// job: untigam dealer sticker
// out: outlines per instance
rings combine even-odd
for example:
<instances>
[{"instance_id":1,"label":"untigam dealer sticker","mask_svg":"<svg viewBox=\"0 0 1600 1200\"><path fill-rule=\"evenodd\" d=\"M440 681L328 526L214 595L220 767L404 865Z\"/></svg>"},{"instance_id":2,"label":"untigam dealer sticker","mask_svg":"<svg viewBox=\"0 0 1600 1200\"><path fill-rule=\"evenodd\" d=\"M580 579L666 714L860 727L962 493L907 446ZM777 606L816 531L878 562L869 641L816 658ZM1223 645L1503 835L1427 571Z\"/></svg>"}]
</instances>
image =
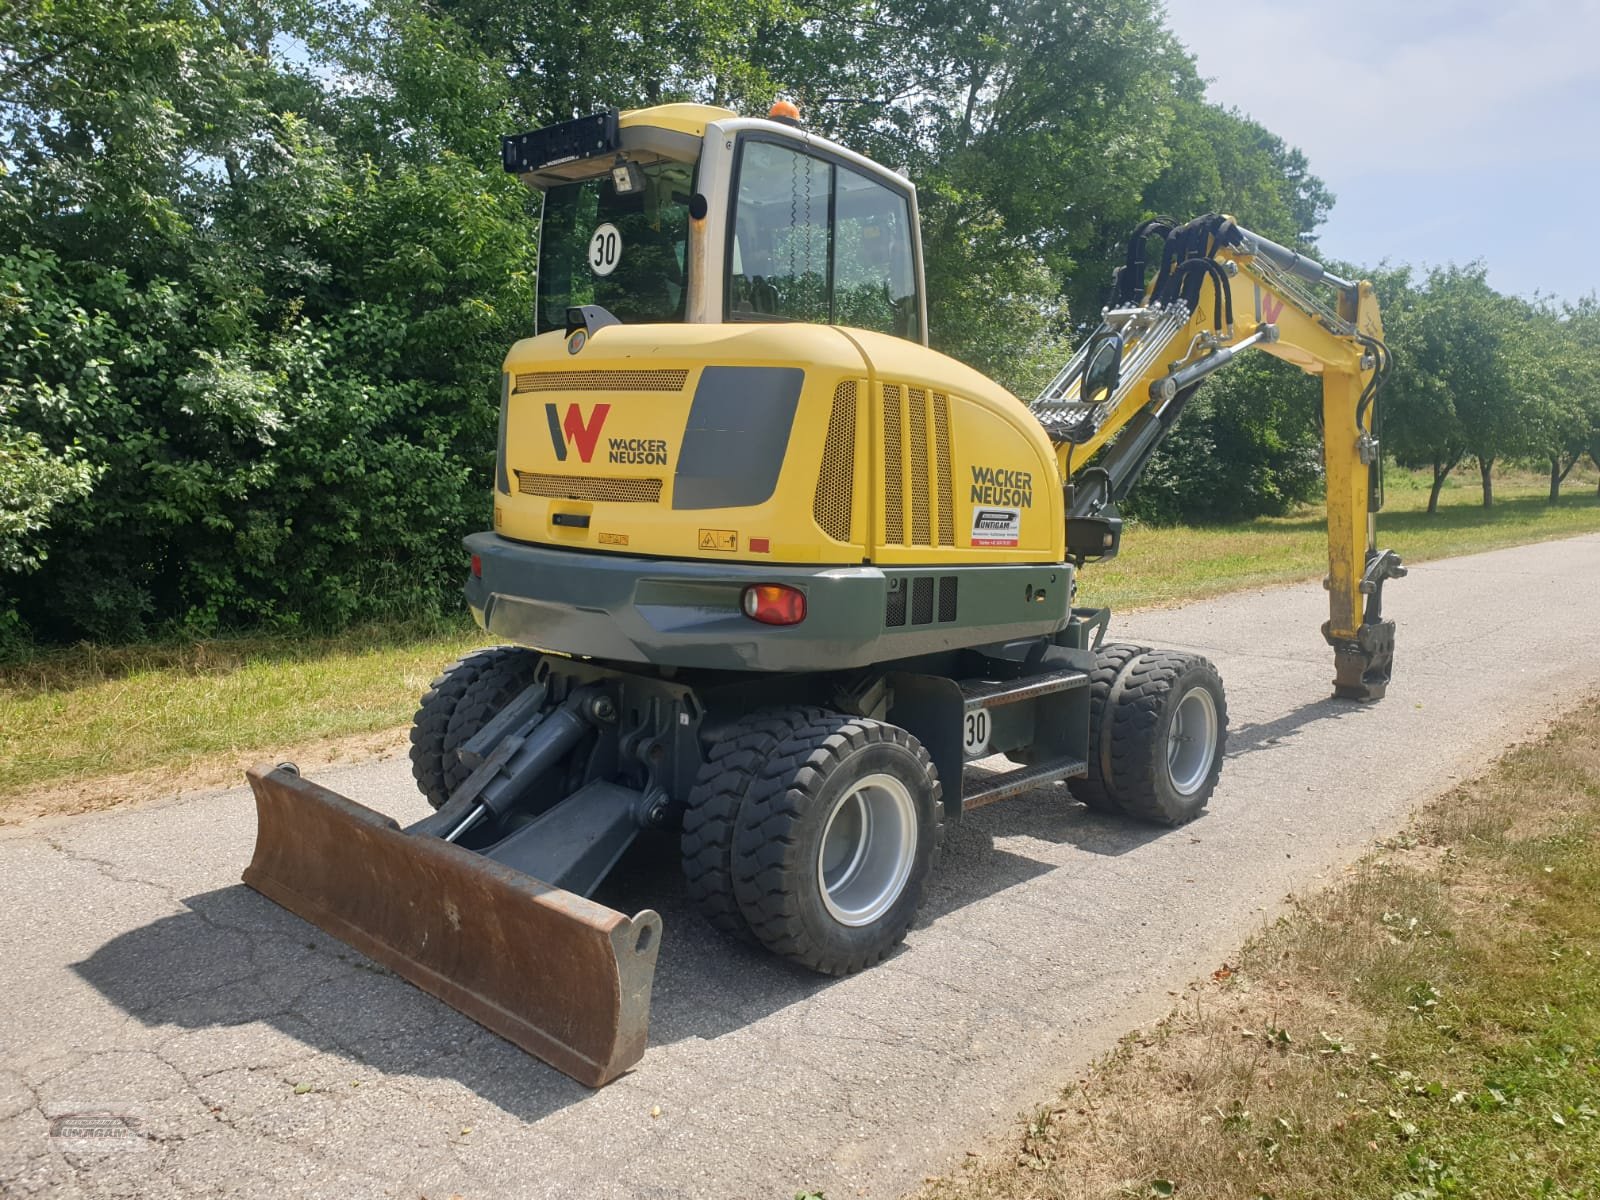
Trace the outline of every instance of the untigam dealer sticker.
<instances>
[{"instance_id":1,"label":"untigam dealer sticker","mask_svg":"<svg viewBox=\"0 0 1600 1200\"><path fill-rule=\"evenodd\" d=\"M975 547L1015 547L1019 545L1021 517L1021 509L984 506L974 507L971 534L971 545Z\"/></svg>"}]
</instances>

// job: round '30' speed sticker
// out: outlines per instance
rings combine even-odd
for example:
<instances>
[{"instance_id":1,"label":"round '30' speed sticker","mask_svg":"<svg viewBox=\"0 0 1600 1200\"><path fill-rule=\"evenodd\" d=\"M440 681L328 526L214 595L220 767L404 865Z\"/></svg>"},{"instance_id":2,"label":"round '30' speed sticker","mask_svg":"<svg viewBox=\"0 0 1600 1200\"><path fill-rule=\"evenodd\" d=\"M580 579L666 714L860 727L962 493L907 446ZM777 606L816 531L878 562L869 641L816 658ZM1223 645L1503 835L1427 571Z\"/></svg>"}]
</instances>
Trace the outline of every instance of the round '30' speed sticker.
<instances>
[{"instance_id":1,"label":"round '30' speed sticker","mask_svg":"<svg viewBox=\"0 0 1600 1200\"><path fill-rule=\"evenodd\" d=\"M599 276L609 275L618 265L622 248L620 232L613 224L606 222L597 227L591 237L588 248L588 261L593 273Z\"/></svg>"}]
</instances>

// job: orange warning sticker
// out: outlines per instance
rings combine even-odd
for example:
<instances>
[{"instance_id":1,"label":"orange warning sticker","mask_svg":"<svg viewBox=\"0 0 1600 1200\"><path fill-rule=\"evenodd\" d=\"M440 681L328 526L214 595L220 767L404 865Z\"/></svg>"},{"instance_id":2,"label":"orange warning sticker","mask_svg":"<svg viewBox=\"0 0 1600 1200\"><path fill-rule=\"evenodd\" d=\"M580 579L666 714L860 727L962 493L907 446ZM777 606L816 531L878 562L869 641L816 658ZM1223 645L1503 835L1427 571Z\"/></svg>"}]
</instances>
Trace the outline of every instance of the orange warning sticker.
<instances>
[{"instance_id":1,"label":"orange warning sticker","mask_svg":"<svg viewBox=\"0 0 1600 1200\"><path fill-rule=\"evenodd\" d=\"M736 531L716 529L700 529L698 545L701 550L706 550L726 552L738 552L738 536Z\"/></svg>"}]
</instances>

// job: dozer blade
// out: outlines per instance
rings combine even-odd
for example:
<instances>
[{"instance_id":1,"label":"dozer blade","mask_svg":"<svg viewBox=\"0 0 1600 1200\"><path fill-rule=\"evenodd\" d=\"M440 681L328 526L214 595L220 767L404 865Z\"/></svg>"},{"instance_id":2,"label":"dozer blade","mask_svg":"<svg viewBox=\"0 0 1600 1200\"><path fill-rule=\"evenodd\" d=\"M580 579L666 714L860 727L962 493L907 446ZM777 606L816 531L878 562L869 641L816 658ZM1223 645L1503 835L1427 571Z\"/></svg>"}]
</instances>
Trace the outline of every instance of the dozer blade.
<instances>
[{"instance_id":1,"label":"dozer blade","mask_svg":"<svg viewBox=\"0 0 1600 1200\"><path fill-rule=\"evenodd\" d=\"M247 772L257 804L258 832L253 860L242 876L247 885L378 962L515 1044L590 1087L600 1087L640 1060L646 1046L651 989L661 933L661 917L647 909L632 918L438 838L404 833L393 820L282 768L258 767Z\"/></svg>"}]
</instances>

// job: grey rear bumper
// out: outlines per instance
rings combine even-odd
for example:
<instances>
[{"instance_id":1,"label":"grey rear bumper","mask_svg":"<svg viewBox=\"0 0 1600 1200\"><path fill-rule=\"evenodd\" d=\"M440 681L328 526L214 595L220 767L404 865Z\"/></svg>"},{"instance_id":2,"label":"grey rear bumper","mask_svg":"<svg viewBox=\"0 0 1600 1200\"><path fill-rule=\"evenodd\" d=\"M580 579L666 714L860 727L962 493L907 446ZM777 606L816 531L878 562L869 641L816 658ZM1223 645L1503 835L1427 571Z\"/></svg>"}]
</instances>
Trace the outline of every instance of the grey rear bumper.
<instances>
[{"instance_id":1,"label":"grey rear bumper","mask_svg":"<svg viewBox=\"0 0 1600 1200\"><path fill-rule=\"evenodd\" d=\"M846 669L962 647L1056 632L1070 619L1072 568L1061 564L971 567L882 568L867 565L806 567L643 558L532 545L487 532L468 536L464 545L481 561L481 577L470 577L465 592L477 622L497 637L543 650L622 662L747 671L801 671ZM797 626L775 627L749 620L741 610L743 588L758 583L787 584L806 592L808 616Z\"/></svg>"}]
</instances>

